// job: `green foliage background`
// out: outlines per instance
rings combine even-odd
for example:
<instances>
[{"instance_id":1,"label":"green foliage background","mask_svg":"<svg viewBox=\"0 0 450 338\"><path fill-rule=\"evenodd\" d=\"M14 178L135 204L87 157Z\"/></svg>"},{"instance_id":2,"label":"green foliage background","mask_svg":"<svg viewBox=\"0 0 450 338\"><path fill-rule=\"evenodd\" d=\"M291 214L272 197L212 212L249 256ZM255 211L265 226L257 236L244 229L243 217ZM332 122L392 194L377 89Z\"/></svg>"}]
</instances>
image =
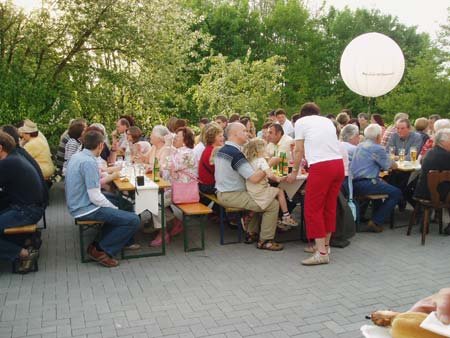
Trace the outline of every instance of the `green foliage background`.
<instances>
[{"instance_id":1,"label":"green foliage background","mask_svg":"<svg viewBox=\"0 0 450 338\"><path fill-rule=\"evenodd\" d=\"M448 23L442 27L438 41L430 41L429 36L399 22L397 18L377 11L323 8L312 14L300 0L151 0L55 0L43 2L43 7L29 14L23 13L9 1L0 3L0 123L13 123L26 118L35 120L54 145L71 117L84 117L91 122L102 122L110 129L117 117L124 114L134 115L145 130L175 115L196 122L200 117L237 112L250 115L261 125L268 111L282 105L291 115L306 101L316 101L325 113L337 113L343 108L351 108L354 114L367 110L368 102L346 88L339 74L340 57L346 45L355 37L363 33L375 31L388 35L400 45L406 60L406 72L399 86L390 93L372 102L371 111L382 113L388 121L397 111L407 111L413 118L437 113L449 117L450 108L450 29Z\"/></svg>"}]
</instances>

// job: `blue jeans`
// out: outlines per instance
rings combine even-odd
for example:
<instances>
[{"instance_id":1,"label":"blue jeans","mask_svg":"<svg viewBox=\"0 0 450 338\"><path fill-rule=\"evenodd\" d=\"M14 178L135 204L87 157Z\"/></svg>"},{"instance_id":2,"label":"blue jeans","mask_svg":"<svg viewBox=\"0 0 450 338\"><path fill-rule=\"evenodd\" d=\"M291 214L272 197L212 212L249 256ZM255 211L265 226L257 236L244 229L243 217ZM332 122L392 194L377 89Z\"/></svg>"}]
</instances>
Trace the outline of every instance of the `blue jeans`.
<instances>
[{"instance_id":1,"label":"blue jeans","mask_svg":"<svg viewBox=\"0 0 450 338\"><path fill-rule=\"evenodd\" d=\"M371 194L387 194L389 197L383 202L378 205L374 212L372 219L373 222L378 225L382 225L387 217L391 214L396 205L401 198L402 194L401 190L394 186L387 183L381 179L377 178L372 180L369 179L353 181L354 195L359 196Z\"/></svg>"},{"instance_id":2,"label":"blue jeans","mask_svg":"<svg viewBox=\"0 0 450 338\"><path fill-rule=\"evenodd\" d=\"M102 228L100 242L99 240L99 245L108 255L113 256L120 252L124 246L131 241L139 227L140 221L139 217L134 213L117 209L105 207L102 207L87 215L77 218L77 220L89 220L106 222L105 223Z\"/></svg>"},{"instance_id":3,"label":"blue jeans","mask_svg":"<svg viewBox=\"0 0 450 338\"><path fill-rule=\"evenodd\" d=\"M14 242L12 236L3 236L4 229L8 228L37 223L42 217L45 208L30 206L24 206L12 205L0 212L0 259L13 261L17 258L22 248L21 246Z\"/></svg>"}]
</instances>

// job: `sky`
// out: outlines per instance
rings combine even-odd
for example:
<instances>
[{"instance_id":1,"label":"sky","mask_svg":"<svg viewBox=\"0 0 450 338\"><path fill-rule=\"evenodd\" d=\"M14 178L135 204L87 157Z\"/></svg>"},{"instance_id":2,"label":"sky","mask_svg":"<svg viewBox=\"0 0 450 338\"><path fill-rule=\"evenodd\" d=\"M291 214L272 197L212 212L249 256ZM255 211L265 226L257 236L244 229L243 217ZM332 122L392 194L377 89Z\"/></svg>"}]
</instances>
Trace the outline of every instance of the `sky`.
<instances>
[{"instance_id":1,"label":"sky","mask_svg":"<svg viewBox=\"0 0 450 338\"><path fill-rule=\"evenodd\" d=\"M327 4L335 7L341 9L347 6L353 9L359 8L378 9L385 14L390 14L398 17L400 22L410 26L417 26L419 32L426 32L430 34L431 38L436 38L436 34L439 29L439 25L447 22L447 8L450 7L450 0L326 0ZM28 10L40 6L41 0L14 0L14 2ZM323 0L304 0L308 7L314 10L319 7Z\"/></svg>"},{"instance_id":2,"label":"sky","mask_svg":"<svg viewBox=\"0 0 450 338\"><path fill-rule=\"evenodd\" d=\"M450 0L326 0L327 5L332 5L338 9L342 9L346 6L352 9L360 8L373 9L379 9L382 13L397 16L400 22L409 26L417 26L418 32L425 32L430 34L431 38L436 38L436 34L439 30L439 26L446 23L448 14L447 9L450 5ZM317 9L324 0L305 0L305 3L312 9Z\"/></svg>"}]
</instances>

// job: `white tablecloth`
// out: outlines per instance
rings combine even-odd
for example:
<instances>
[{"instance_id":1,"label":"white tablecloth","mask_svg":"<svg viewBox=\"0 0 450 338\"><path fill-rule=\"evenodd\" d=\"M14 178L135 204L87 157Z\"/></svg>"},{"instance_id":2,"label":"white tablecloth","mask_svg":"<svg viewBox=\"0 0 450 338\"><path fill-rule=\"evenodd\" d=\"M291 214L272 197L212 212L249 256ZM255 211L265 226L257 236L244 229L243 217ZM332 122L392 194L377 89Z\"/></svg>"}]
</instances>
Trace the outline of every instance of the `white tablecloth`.
<instances>
[{"instance_id":1,"label":"white tablecloth","mask_svg":"<svg viewBox=\"0 0 450 338\"><path fill-rule=\"evenodd\" d=\"M135 198L135 213L139 214L146 210L147 210L154 214L158 215L158 185L149 179L144 175L144 186L137 186L134 176L130 177L130 182L135 185L136 189Z\"/></svg>"}]
</instances>

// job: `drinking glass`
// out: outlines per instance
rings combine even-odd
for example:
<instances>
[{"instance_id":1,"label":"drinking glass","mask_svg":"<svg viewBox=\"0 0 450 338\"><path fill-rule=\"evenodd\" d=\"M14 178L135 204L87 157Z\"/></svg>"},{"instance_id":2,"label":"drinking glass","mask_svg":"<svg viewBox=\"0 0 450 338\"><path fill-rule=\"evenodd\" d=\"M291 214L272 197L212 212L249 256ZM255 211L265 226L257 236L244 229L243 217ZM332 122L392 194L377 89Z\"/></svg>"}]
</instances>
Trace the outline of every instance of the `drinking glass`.
<instances>
[{"instance_id":1,"label":"drinking glass","mask_svg":"<svg viewBox=\"0 0 450 338\"><path fill-rule=\"evenodd\" d=\"M411 147L410 150L410 154L411 162L414 163L416 162L417 158L417 148L415 147Z\"/></svg>"},{"instance_id":2,"label":"drinking glass","mask_svg":"<svg viewBox=\"0 0 450 338\"><path fill-rule=\"evenodd\" d=\"M399 151L399 162L403 162L405 159L405 150L404 148L400 148Z\"/></svg>"},{"instance_id":3,"label":"drinking glass","mask_svg":"<svg viewBox=\"0 0 450 338\"><path fill-rule=\"evenodd\" d=\"M394 161L395 159L395 148L396 147L393 146L389 147L389 155L391 160Z\"/></svg>"}]
</instances>

